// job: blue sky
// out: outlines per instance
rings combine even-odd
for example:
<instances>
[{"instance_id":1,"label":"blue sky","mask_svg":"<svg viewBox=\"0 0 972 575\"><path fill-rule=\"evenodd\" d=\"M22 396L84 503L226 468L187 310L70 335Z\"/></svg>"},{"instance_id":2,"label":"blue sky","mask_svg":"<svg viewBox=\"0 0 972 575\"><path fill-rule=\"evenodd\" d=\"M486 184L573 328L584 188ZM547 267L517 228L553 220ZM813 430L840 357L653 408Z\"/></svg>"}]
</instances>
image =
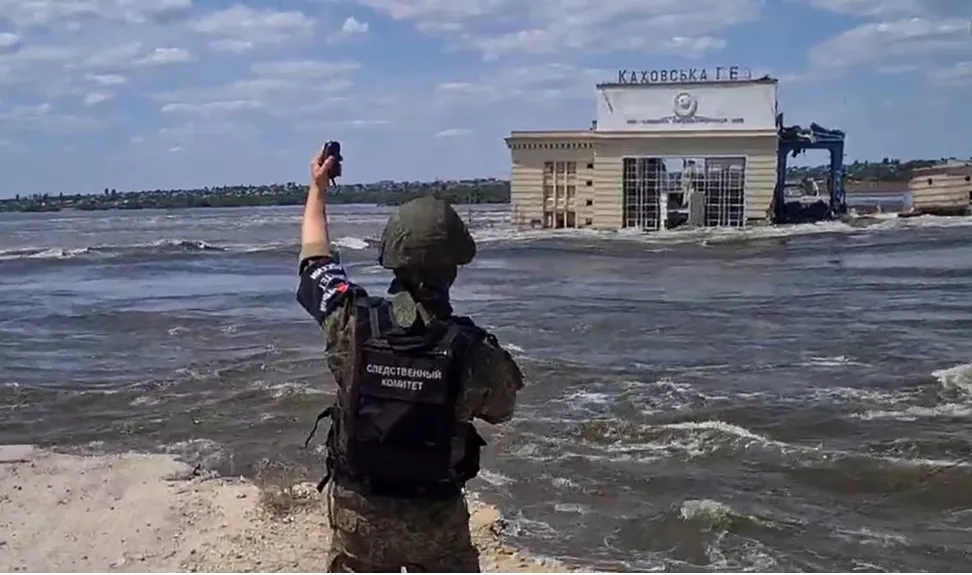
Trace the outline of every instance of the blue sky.
<instances>
[{"instance_id":1,"label":"blue sky","mask_svg":"<svg viewBox=\"0 0 972 575\"><path fill-rule=\"evenodd\" d=\"M616 70L738 65L780 77L781 104L789 124L814 122L848 131L848 159L971 156L972 152L972 8L967 0L240 0L0 0L0 195L95 191L108 187L128 190L306 180L309 155L327 138L344 142L346 181L509 176L509 154L502 140L513 129L586 128L595 113L593 84L616 78Z\"/></svg>"}]
</instances>

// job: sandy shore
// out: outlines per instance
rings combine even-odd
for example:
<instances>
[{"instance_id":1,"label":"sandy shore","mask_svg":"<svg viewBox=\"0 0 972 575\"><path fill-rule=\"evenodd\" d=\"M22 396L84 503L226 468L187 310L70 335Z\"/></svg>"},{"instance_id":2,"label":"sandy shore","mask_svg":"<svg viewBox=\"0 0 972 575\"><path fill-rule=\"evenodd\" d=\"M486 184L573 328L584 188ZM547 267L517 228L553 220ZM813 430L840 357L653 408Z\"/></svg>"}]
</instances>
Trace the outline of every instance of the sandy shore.
<instances>
[{"instance_id":1,"label":"sandy shore","mask_svg":"<svg viewBox=\"0 0 972 575\"><path fill-rule=\"evenodd\" d=\"M248 481L200 476L189 467L167 456L138 454L83 456L60 454L25 446L0 446L0 571L170 572L175 571L294 571L298 572L323 571L322 558L330 540L320 497L309 483L281 491L264 491ZM515 572L566 572L563 566L530 558L503 544L498 536L503 525L501 514L493 507L473 501L471 524L484 571Z\"/></svg>"}]
</instances>

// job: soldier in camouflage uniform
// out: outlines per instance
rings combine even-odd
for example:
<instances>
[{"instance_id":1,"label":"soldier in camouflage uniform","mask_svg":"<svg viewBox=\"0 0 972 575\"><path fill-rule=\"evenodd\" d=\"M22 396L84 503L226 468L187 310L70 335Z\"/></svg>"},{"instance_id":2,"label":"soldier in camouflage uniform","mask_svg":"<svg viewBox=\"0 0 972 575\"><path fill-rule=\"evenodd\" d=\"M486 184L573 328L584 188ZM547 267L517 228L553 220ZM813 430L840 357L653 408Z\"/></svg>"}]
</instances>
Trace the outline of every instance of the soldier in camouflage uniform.
<instances>
[{"instance_id":1,"label":"soldier in camouflage uniform","mask_svg":"<svg viewBox=\"0 0 972 575\"><path fill-rule=\"evenodd\" d=\"M478 552L471 541L468 510L462 485L479 471L478 450L484 443L470 422L476 417L494 425L510 420L523 377L516 363L492 335L453 315L448 293L460 266L469 263L475 255L475 244L458 214L444 202L430 197L410 201L390 218L383 234L378 263L394 272L390 300L370 297L364 289L350 281L329 245L324 194L334 168L332 160L320 156L312 162L313 180L304 213L298 301L326 332L327 361L338 385L336 404L321 414L332 418L328 440L328 474L319 486L326 493L333 546L327 564L329 572L398 572L403 567L411 571L444 572L480 572ZM423 438L423 445L441 444L441 451L409 444L403 438L418 431L404 422L410 417L425 421L417 426L433 428L432 421L448 421L445 439ZM428 344L441 351L444 341L466 341L453 352L429 352ZM454 389L438 409L434 406L437 390ZM445 480L432 472L444 460L448 469ZM441 363L443 354L456 358L455 369ZM389 479L360 472L366 468ZM406 446L396 454L394 445Z\"/></svg>"}]
</instances>

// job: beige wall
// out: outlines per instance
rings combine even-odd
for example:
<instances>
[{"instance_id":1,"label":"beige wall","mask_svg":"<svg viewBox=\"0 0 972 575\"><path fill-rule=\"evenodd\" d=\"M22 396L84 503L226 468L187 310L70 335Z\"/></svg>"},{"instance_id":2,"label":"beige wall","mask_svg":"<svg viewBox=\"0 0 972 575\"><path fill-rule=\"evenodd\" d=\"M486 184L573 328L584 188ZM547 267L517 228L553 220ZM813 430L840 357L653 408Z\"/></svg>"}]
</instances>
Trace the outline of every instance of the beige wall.
<instances>
[{"instance_id":1,"label":"beige wall","mask_svg":"<svg viewBox=\"0 0 972 575\"><path fill-rule=\"evenodd\" d=\"M511 148L512 163L511 194L517 224L526 225L543 218L543 166L548 161L576 161L578 165L576 206L578 227L584 227L589 220L592 228L612 230L622 226L622 163L625 156L663 157L746 156L746 215L749 222L766 221L771 204L777 171L777 137L775 133L750 134L745 136L704 133L694 135L636 134L601 134L589 132L552 132L543 134L515 133L506 141ZM593 171L586 168L591 160L594 164ZM587 206L587 200L591 200L593 205ZM585 185L590 179L592 186Z\"/></svg>"},{"instance_id":2,"label":"beige wall","mask_svg":"<svg viewBox=\"0 0 972 575\"><path fill-rule=\"evenodd\" d=\"M910 182L909 189L912 195L913 205L917 210L932 213L939 211L951 213L967 211L970 206L970 193L972 193L972 175L960 173L954 174L932 172L915 176Z\"/></svg>"},{"instance_id":3,"label":"beige wall","mask_svg":"<svg viewBox=\"0 0 972 575\"><path fill-rule=\"evenodd\" d=\"M542 221L544 209L543 202L543 171L546 162L574 161L577 165L576 180L577 189L573 207L577 215L578 227L584 227L586 219L592 218L591 209L586 206L586 201L592 194L594 188L585 186L587 180L592 180L592 171L587 166L595 160L590 142L578 141L570 142L557 141L523 144L523 148L512 149L511 202L513 206L514 223L525 226L530 225L532 221Z\"/></svg>"}]
</instances>

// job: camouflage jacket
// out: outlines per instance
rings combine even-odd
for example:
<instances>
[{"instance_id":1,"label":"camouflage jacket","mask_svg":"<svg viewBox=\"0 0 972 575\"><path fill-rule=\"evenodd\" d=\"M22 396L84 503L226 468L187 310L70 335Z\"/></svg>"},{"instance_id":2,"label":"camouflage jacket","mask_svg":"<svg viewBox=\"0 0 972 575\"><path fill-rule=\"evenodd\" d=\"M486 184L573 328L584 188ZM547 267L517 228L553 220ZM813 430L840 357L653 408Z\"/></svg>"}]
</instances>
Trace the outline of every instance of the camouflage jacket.
<instances>
[{"instance_id":1,"label":"camouflage jacket","mask_svg":"<svg viewBox=\"0 0 972 575\"><path fill-rule=\"evenodd\" d=\"M299 268L300 280L297 298L304 309L315 319L325 332L327 348L326 354L329 367L337 383L339 394L346 392L353 368L353 355L355 298L367 296L366 290L349 280L342 265L329 256L322 245L309 245L302 249ZM517 393L523 386L523 376L517 364L506 350L488 338L481 341L470 350L462 395L457 403L457 421L460 425L478 418L492 424L498 424L511 419L514 410Z\"/></svg>"}]
</instances>

